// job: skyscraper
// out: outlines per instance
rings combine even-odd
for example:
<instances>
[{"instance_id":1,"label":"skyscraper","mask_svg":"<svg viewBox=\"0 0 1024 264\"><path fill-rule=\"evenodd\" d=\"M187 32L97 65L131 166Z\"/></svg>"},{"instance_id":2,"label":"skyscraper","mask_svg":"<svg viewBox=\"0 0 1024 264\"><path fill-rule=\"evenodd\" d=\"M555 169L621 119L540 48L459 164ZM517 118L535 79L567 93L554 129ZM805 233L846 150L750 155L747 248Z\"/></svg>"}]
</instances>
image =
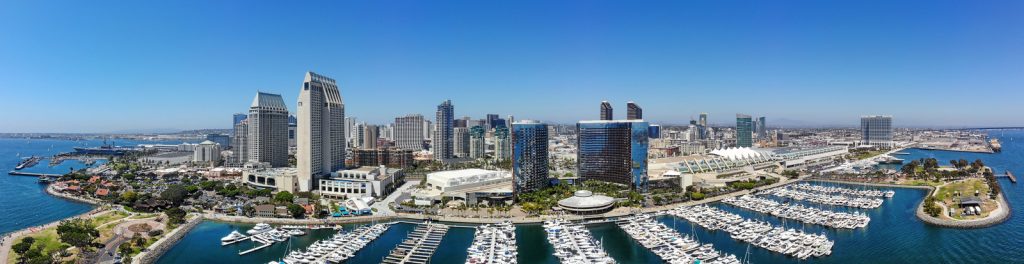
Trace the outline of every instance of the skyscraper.
<instances>
[{"instance_id":1,"label":"skyscraper","mask_svg":"<svg viewBox=\"0 0 1024 264\"><path fill-rule=\"evenodd\" d=\"M248 160L248 143L248 119L242 119L239 123L235 124L233 131L232 140L233 157L235 164L240 165L245 164Z\"/></svg>"},{"instance_id":2,"label":"skyscraper","mask_svg":"<svg viewBox=\"0 0 1024 264\"><path fill-rule=\"evenodd\" d=\"M281 96L277 94L258 92L250 107L248 119L248 162L266 162L275 167L288 166L288 110Z\"/></svg>"},{"instance_id":3,"label":"skyscraper","mask_svg":"<svg viewBox=\"0 0 1024 264\"><path fill-rule=\"evenodd\" d=\"M501 120L497 114L487 114L486 117L486 129L493 129L499 125L499 121L501 121Z\"/></svg>"},{"instance_id":4,"label":"skyscraper","mask_svg":"<svg viewBox=\"0 0 1024 264\"><path fill-rule=\"evenodd\" d=\"M628 102L627 103L627 120L641 120L643 119L642 114L642 108L637 104L631 101L630 101Z\"/></svg>"},{"instance_id":5,"label":"skyscraper","mask_svg":"<svg viewBox=\"0 0 1024 264\"><path fill-rule=\"evenodd\" d=\"M494 159L499 161L509 159L511 155L510 132L509 128L503 125L495 128L494 135L494 144L495 146Z\"/></svg>"},{"instance_id":6,"label":"skyscraper","mask_svg":"<svg viewBox=\"0 0 1024 264\"><path fill-rule=\"evenodd\" d=\"M346 117L344 120L344 125L345 137L347 140L345 143L347 147L356 147L353 141L357 136L358 132L355 128L357 124L357 119L354 117Z\"/></svg>"},{"instance_id":7,"label":"skyscraper","mask_svg":"<svg viewBox=\"0 0 1024 264\"><path fill-rule=\"evenodd\" d=\"M768 138L766 126L766 117L762 116L758 118L757 125L757 129L755 130L757 134L757 138L762 140Z\"/></svg>"},{"instance_id":8,"label":"skyscraper","mask_svg":"<svg viewBox=\"0 0 1024 264\"><path fill-rule=\"evenodd\" d=\"M546 186L549 175L548 154L548 125L530 120L524 120L512 124L512 163L513 185L513 195L517 197L519 194L538 190Z\"/></svg>"},{"instance_id":9,"label":"skyscraper","mask_svg":"<svg viewBox=\"0 0 1024 264\"><path fill-rule=\"evenodd\" d=\"M885 148L891 148L894 144L893 139L892 116L874 115L872 116L862 116L861 118L862 144Z\"/></svg>"},{"instance_id":10,"label":"skyscraper","mask_svg":"<svg viewBox=\"0 0 1024 264\"><path fill-rule=\"evenodd\" d=\"M236 113L234 114L233 115L233 125L236 125L240 123L240 122L244 120L248 117L246 113Z\"/></svg>"},{"instance_id":11,"label":"skyscraper","mask_svg":"<svg viewBox=\"0 0 1024 264\"><path fill-rule=\"evenodd\" d=\"M469 149L469 157L476 159L480 159L485 157L486 149L486 143L485 138L486 130L483 126L477 125L470 128L469 133L470 138Z\"/></svg>"},{"instance_id":12,"label":"skyscraper","mask_svg":"<svg viewBox=\"0 0 1024 264\"><path fill-rule=\"evenodd\" d=\"M640 192L646 192L648 179L647 174L647 159L649 129L648 123L641 120L600 120L598 121L581 121L577 123L577 171L581 181L596 180L628 185Z\"/></svg>"},{"instance_id":13,"label":"skyscraper","mask_svg":"<svg viewBox=\"0 0 1024 264\"><path fill-rule=\"evenodd\" d=\"M377 149L377 141L379 137L378 125L364 125L363 128L364 131L362 141L361 148L366 149Z\"/></svg>"},{"instance_id":14,"label":"skyscraper","mask_svg":"<svg viewBox=\"0 0 1024 264\"><path fill-rule=\"evenodd\" d=\"M297 160L299 191L306 191L315 190L321 176L343 168L346 152L346 126L349 120L345 118L344 105L337 85L334 79L311 72L306 72L298 99L297 148Z\"/></svg>"},{"instance_id":15,"label":"skyscraper","mask_svg":"<svg viewBox=\"0 0 1024 264\"><path fill-rule=\"evenodd\" d=\"M435 135L432 140L433 146L434 159L440 161L444 161L453 157L453 133L454 108L450 100L446 100L437 106Z\"/></svg>"},{"instance_id":16,"label":"skyscraper","mask_svg":"<svg viewBox=\"0 0 1024 264\"><path fill-rule=\"evenodd\" d=\"M753 147L752 132L752 120L751 116L743 114L736 114L736 142L737 147Z\"/></svg>"},{"instance_id":17,"label":"skyscraper","mask_svg":"<svg viewBox=\"0 0 1024 264\"><path fill-rule=\"evenodd\" d=\"M410 114L405 116L395 118L395 140L397 148L405 150L411 150L418 151L423 149L424 132L426 123L422 115L416 114Z\"/></svg>"},{"instance_id":18,"label":"skyscraper","mask_svg":"<svg viewBox=\"0 0 1024 264\"><path fill-rule=\"evenodd\" d=\"M603 101L601 102L600 111L600 120L612 120L613 118L613 109L611 105L608 101Z\"/></svg>"},{"instance_id":19,"label":"skyscraper","mask_svg":"<svg viewBox=\"0 0 1024 264\"><path fill-rule=\"evenodd\" d=\"M702 140L704 139L708 139L710 133L707 133L708 127L707 121L708 115L707 113L700 113L699 118L699 120L697 124L698 132L698 138Z\"/></svg>"},{"instance_id":20,"label":"skyscraper","mask_svg":"<svg viewBox=\"0 0 1024 264\"><path fill-rule=\"evenodd\" d=\"M453 147L452 155L453 157L464 158L469 157L470 139L469 129L465 127L453 127L453 132L452 149Z\"/></svg>"}]
</instances>

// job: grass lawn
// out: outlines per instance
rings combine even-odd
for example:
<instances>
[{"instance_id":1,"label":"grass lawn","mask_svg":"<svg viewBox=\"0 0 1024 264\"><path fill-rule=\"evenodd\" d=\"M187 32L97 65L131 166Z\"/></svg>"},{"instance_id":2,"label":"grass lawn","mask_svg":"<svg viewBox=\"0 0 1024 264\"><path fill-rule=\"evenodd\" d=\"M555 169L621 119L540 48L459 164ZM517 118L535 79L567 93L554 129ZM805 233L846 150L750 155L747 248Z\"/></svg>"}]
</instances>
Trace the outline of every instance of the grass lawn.
<instances>
[{"instance_id":1,"label":"grass lawn","mask_svg":"<svg viewBox=\"0 0 1024 264\"><path fill-rule=\"evenodd\" d=\"M917 186L931 186L936 187L942 184L942 182L931 181L919 180L909 180L911 181L906 181L900 184L906 185Z\"/></svg>"},{"instance_id":2,"label":"grass lawn","mask_svg":"<svg viewBox=\"0 0 1024 264\"><path fill-rule=\"evenodd\" d=\"M114 221L122 219L128 216L128 214L120 211L112 211L112 212L99 216L92 218L92 223L97 226Z\"/></svg>"},{"instance_id":3,"label":"grass lawn","mask_svg":"<svg viewBox=\"0 0 1024 264\"><path fill-rule=\"evenodd\" d=\"M131 219L141 219L150 218L158 216L158 214L154 213L142 213L128 218Z\"/></svg>"},{"instance_id":4,"label":"grass lawn","mask_svg":"<svg viewBox=\"0 0 1024 264\"><path fill-rule=\"evenodd\" d=\"M62 243L59 241L59 237L56 231L56 227L52 227L36 233L30 235L27 237L32 237L36 240L33 244L33 248L41 248L43 254L49 254L58 251L60 248ZM6 263L16 263L16 254L12 251L9 255ZM19 242L25 238L22 238L17 241Z\"/></svg>"},{"instance_id":5,"label":"grass lawn","mask_svg":"<svg viewBox=\"0 0 1024 264\"><path fill-rule=\"evenodd\" d=\"M958 191L964 196L974 196L975 191L979 191L982 196L984 196L988 194L990 190L986 182L982 179L970 179L958 182L950 183L947 185L940 188L936 194L936 198L940 200L945 201L952 198L954 193Z\"/></svg>"},{"instance_id":6,"label":"grass lawn","mask_svg":"<svg viewBox=\"0 0 1024 264\"><path fill-rule=\"evenodd\" d=\"M876 150L872 151L860 152L856 154L855 158L859 160L870 158L887 152L886 150Z\"/></svg>"}]
</instances>

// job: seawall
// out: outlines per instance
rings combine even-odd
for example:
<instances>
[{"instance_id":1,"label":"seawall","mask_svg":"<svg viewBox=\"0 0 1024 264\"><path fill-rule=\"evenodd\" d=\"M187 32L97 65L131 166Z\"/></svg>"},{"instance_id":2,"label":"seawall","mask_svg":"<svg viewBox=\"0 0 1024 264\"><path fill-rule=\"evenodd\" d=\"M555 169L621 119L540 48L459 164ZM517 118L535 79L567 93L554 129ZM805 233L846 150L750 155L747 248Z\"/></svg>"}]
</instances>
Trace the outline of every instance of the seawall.
<instances>
[{"instance_id":1,"label":"seawall","mask_svg":"<svg viewBox=\"0 0 1024 264\"><path fill-rule=\"evenodd\" d=\"M176 244L182 238L205 219L202 215L198 215L184 224L175 229L164 237L148 247L147 250L132 258L132 264L149 264L154 263L165 253Z\"/></svg>"}]
</instances>

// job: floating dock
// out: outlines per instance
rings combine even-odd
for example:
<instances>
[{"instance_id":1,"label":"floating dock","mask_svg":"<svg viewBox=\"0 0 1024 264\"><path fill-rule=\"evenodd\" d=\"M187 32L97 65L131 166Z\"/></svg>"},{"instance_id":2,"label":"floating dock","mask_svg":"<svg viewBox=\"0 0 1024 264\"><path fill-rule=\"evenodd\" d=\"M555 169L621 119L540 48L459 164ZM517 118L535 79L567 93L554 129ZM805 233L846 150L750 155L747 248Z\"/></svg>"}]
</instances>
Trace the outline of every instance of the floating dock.
<instances>
[{"instance_id":1,"label":"floating dock","mask_svg":"<svg viewBox=\"0 0 1024 264\"><path fill-rule=\"evenodd\" d=\"M1007 170L1006 169L1005 173L1007 177L1011 182L1015 184L1017 181L1015 177L1012 173L1011 171Z\"/></svg>"},{"instance_id":2,"label":"floating dock","mask_svg":"<svg viewBox=\"0 0 1024 264\"><path fill-rule=\"evenodd\" d=\"M429 263L431 257L449 228L448 226L440 224L428 223L421 223L415 230L411 232L408 238L390 252L390 254L382 260L382 263L395 264L402 264L406 263L419 264Z\"/></svg>"}]
</instances>

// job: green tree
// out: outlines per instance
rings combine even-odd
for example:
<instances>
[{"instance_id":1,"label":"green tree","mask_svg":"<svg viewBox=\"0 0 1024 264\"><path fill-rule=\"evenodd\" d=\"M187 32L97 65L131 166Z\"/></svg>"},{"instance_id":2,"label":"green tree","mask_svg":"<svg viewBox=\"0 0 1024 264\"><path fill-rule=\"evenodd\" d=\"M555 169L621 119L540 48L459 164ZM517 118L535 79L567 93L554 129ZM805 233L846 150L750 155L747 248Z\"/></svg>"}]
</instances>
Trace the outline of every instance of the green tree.
<instances>
[{"instance_id":1,"label":"green tree","mask_svg":"<svg viewBox=\"0 0 1024 264\"><path fill-rule=\"evenodd\" d=\"M20 256L22 256L31 249L32 246L35 241L35 239L31 237L27 237L23 239L22 240L22 241L12 246L12 250Z\"/></svg>"},{"instance_id":2,"label":"green tree","mask_svg":"<svg viewBox=\"0 0 1024 264\"><path fill-rule=\"evenodd\" d=\"M302 218L305 214L305 209L302 207L298 205L294 204L288 204L287 208L290 214L295 218Z\"/></svg>"},{"instance_id":3,"label":"green tree","mask_svg":"<svg viewBox=\"0 0 1024 264\"><path fill-rule=\"evenodd\" d=\"M130 243L122 243L118 248L118 252L122 253L121 254L121 255L126 256L132 253L133 251L133 249Z\"/></svg>"},{"instance_id":4,"label":"green tree","mask_svg":"<svg viewBox=\"0 0 1024 264\"><path fill-rule=\"evenodd\" d=\"M76 247L87 250L93 240L99 237L99 232L95 227L90 220L77 218L60 222L57 228L57 234L59 235L59 239L63 242Z\"/></svg>"},{"instance_id":5,"label":"green tree","mask_svg":"<svg viewBox=\"0 0 1024 264\"><path fill-rule=\"evenodd\" d=\"M274 201L282 203L291 203L294 199L294 195L288 191L281 191L276 194L274 198Z\"/></svg>"},{"instance_id":6,"label":"green tree","mask_svg":"<svg viewBox=\"0 0 1024 264\"><path fill-rule=\"evenodd\" d=\"M168 219L168 223L173 224L179 224L184 223L186 212L180 208L178 207L172 207L164 212Z\"/></svg>"},{"instance_id":7,"label":"green tree","mask_svg":"<svg viewBox=\"0 0 1024 264\"><path fill-rule=\"evenodd\" d=\"M187 196L188 192L183 186L179 185L171 185L159 195L161 198L170 202L175 206L181 205L184 201Z\"/></svg>"},{"instance_id":8,"label":"green tree","mask_svg":"<svg viewBox=\"0 0 1024 264\"><path fill-rule=\"evenodd\" d=\"M126 191L121 193L120 198L121 203L129 205L133 204L138 198L138 193L137 193L133 191Z\"/></svg>"}]
</instances>

